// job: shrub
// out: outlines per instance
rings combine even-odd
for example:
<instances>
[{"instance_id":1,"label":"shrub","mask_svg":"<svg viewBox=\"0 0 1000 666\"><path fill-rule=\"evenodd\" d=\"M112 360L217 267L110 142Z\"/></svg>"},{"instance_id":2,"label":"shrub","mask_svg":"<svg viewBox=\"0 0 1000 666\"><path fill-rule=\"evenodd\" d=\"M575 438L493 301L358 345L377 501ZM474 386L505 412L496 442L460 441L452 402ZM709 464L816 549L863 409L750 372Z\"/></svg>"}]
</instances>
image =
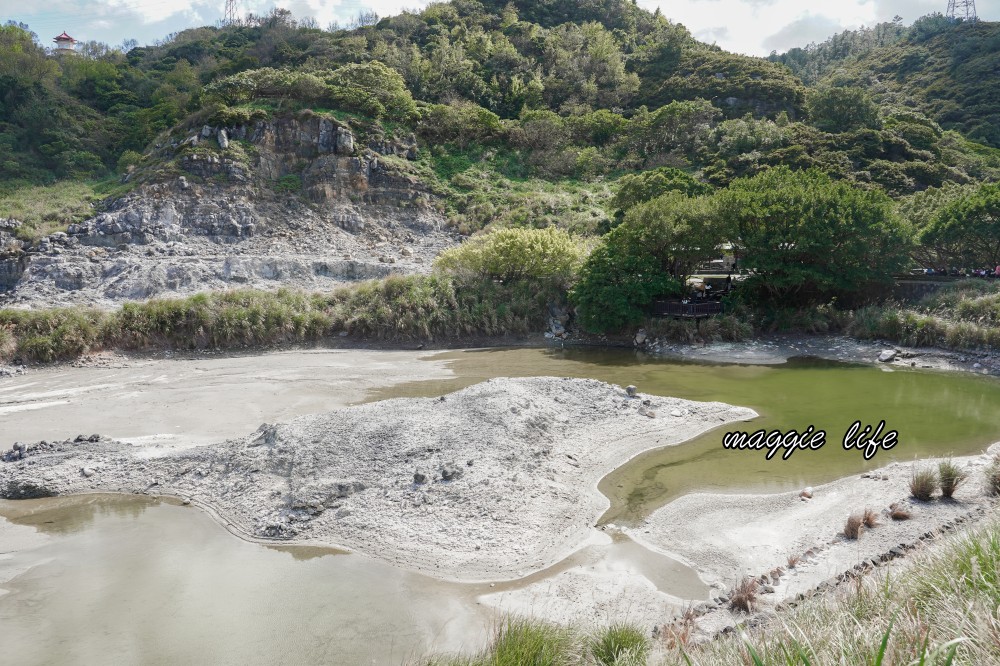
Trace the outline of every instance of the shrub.
<instances>
[{"instance_id":1,"label":"shrub","mask_svg":"<svg viewBox=\"0 0 1000 666\"><path fill-rule=\"evenodd\" d=\"M843 534L849 539L855 540L860 537L864 523L864 516L860 514L853 514L848 517L844 527Z\"/></svg>"},{"instance_id":2,"label":"shrub","mask_svg":"<svg viewBox=\"0 0 1000 666\"><path fill-rule=\"evenodd\" d=\"M143 155L137 151L131 150L125 150L119 158L117 165L117 169L119 173L126 173L132 167L136 166L141 162Z\"/></svg>"},{"instance_id":3,"label":"shrub","mask_svg":"<svg viewBox=\"0 0 1000 666\"><path fill-rule=\"evenodd\" d=\"M300 176L294 174L290 174L282 177L277 180L274 185L275 192L280 193L287 193L291 194L300 192L302 188L302 181Z\"/></svg>"},{"instance_id":4,"label":"shrub","mask_svg":"<svg viewBox=\"0 0 1000 666\"><path fill-rule=\"evenodd\" d=\"M967 477L967 473L951 460L947 460L940 463L938 467L938 471L942 496L946 498L952 498L954 493L961 484Z\"/></svg>"},{"instance_id":5,"label":"shrub","mask_svg":"<svg viewBox=\"0 0 1000 666\"><path fill-rule=\"evenodd\" d=\"M756 578L750 577L746 577L739 583L734 588L730 597L729 604L732 609L748 613L753 610L757 598L759 582Z\"/></svg>"},{"instance_id":6,"label":"shrub","mask_svg":"<svg viewBox=\"0 0 1000 666\"><path fill-rule=\"evenodd\" d=\"M492 231L475 236L458 247L443 252L436 261L435 268L463 277L475 277L496 280L506 283L525 279L544 283L561 288L567 287L574 279L584 255L582 245L566 232L550 227L543 229L507 228Z\"/></svg>"},{"instance_id":7,"label":"shrub","mask_svg":"<svg viewBox=\"0 0 1000 666\"><path fill-rule=\"evenodd\" d=\"M938 479L935 470L931 468L921 468L913 470L909 486L911 495L916 499L922 501L929 501L938 485Z\"/></svg>"},{"instance_id":8,"label":"shrub","mask_svg":"<svg viewBox=\"0 0 1000 666\"><path fill-rule=\"evenodd\" d=\"M590 642L590 651L596 661L605 666L620 666L645 664L650 648L650 641L646 634L641 628L626 624L615 624L600 631Z\"/></svg>"}]
</instances>

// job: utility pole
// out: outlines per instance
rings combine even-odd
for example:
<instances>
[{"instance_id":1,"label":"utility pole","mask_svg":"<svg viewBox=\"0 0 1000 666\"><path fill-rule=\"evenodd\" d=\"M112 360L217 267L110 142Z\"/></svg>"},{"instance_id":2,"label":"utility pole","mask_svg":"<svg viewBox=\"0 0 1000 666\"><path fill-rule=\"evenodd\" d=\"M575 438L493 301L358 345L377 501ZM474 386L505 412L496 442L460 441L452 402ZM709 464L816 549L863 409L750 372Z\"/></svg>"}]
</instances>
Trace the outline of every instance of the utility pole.
<instances>
[{"instance_id":1,"label":"utility pole","mask_svg":"<svg viewBox=\"0 0 1000 666\"><path fill-rule=\"evenodd\" d=\"M977 16L975 4L975 0L949 0L947 13L947 17L953 20L957 20L961 19L968 22L977 22Z\"/></svg>"}]
</instances>

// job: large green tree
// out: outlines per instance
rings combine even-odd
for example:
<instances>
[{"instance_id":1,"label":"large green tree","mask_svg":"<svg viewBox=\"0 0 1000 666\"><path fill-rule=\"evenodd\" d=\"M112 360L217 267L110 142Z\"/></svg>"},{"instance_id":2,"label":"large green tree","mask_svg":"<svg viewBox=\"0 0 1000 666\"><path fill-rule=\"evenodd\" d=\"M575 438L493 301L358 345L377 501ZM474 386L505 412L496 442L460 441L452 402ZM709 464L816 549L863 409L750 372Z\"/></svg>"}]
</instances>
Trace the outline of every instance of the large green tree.
<instances>
[{"instance_id":1,"label":"large green tree","mask_svg":"<svg viewBox=\"0 0 1000 666\"><path fill-rule=\"evenodd\" d=\"M895 215L891 199L881 192L861 189L843 181L835 181L819 170L795 171L781 166L747 179L739 179L717 195L719 216L732 230L741 255L741 264L753 273L746 287L768 301L790 304L817 302L836 296L853 295L875 284L889 282L893 273L905 267L911 240L907 228Z\"/></svg>"},{"instance_id":2,"label":"large green tree","mask_svg":"<svg viewBox=\"0 0 1000 666\"><path fill-rule=\"evenodd\" d=\"M678 193L670 193L632 208L625 216L625 221L604 237L602 244L593 251L581 269L578 281L571 294L572 300L577 304L579 318L584 327L592 331L615 330L642 320L650 303L658 297L682 294L686 279L700 263L716 254L716 249L727 235L715 214L712 199L707 197L690 198Z\"/></svg>"},{"instance_id":3,"label":"large green tree","mask_svg":"<svg viewBox=\"0 0 1000 666\"><path fill-rule=\"evenodd\" d=\"M993 267L1000 265L1000 183L981 184L977 188L952 189L961 194L945 203L921 232L919 238L921 247L930 249L943 262L942 266L952 266L970 268Z\"/></svg>"}]
</instances>

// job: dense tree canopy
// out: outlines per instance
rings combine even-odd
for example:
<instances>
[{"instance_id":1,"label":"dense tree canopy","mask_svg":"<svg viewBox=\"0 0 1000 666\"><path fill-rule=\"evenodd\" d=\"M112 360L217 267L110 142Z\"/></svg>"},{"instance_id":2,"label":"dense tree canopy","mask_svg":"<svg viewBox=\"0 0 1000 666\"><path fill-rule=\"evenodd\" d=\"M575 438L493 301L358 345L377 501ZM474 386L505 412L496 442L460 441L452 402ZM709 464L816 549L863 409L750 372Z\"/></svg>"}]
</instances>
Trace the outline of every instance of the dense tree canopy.
<instances>
[{"instance_id":1,"label":"dense tree canopy","mask_svg":"<svg viewBox=\"0 0 1000 666\"><path fill-rule=\"evenodd\" d=\"M728 189L717 195L719 216L732 230L739 249L742 266L752 272L747 287L770 300L786 304L817 302L837 296L855 294L874 284L885 283L906 264L910 241L906 228L894 214L892 203L883 193L862 190L843 182L834 181L819 171L796 172L784 167L770 170L751 178L734 181Z\"/></svg>"},{"instance_id":2,"label":"dense tree canopy","mask_svg":"<svg viewBox=\"0 0 1000 666\"><path fill-rule=\"evenodd\" d=\"M700 263L716 255L718 247L728 235L715 214L712 200L706 197L692 198L673 192L631 208L622 224L612 230L586 260L572 294L582 324L591 331L615 330L642 321L650 304L655 298L683 294L685 280Z\"/></svg>"},{"instance_id":3,"label":"dense tree canopy","mask_svg":"<svg viewBox=\"0 0 1000 666\"><path fill-rule=\"evenodd\" d=\"M971 188L953 188L937 208L929 222L921 229L919 237L920 246L930 251L937 260L936 267L981 268L994 268L1000 265L1000 184L993 183Z\"/></svg>"}]
</instances>

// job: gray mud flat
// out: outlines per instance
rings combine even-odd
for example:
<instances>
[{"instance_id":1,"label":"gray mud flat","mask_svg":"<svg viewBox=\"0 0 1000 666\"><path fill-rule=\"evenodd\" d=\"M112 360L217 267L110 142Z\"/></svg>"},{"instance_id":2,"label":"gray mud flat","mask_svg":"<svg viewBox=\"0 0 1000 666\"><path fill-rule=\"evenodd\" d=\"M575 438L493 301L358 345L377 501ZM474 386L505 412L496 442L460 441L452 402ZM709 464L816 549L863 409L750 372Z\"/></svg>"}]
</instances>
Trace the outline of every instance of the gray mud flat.
<instances>
[{"instance_id":1,"label":"gray mud flat","mask_svg":"<svg viewBox=\"0 0 1000 666\"><path fill-rule=\"evenodd\" d=\"M372 389L383 389L401 382L443 381L453 376L442 361L431 360L428 352L312 349L269 353L250 356L216 355L160 359L114 358L112 367L58 367L31 369L27 374L0 380L0 446L6 447L18 440L28 442L97 433L138 445L163 448L206 444L245 434L264 422L286 421L307 414L319 413L364 400Z\"/></svg>"},{"instance_id":2,"label":"gray mud flat","mask_svg":"<svg viewBox=\"0 0 1000 666\"><path fill-rule=\"evenodd\" d=\"M757 416L752 410L719 403L704 403L642 395L630 397L621 388L591 379L494 379L440 398L399 399L338 409L322 415L302 417L284 425L262 425L254 434L218 444L161 452L160 456L114 440L45 443L7 454L0 466L0 495L13 499L93 492L141 493L184 497L214 513L235 532L254 539L310 545L341 546L443 579L472 581L518 578L561 560L585 542L609 501L597 491L597 482L610 471L644 450L679 443L715 427Z\"/></svg>"}]
</instances>

